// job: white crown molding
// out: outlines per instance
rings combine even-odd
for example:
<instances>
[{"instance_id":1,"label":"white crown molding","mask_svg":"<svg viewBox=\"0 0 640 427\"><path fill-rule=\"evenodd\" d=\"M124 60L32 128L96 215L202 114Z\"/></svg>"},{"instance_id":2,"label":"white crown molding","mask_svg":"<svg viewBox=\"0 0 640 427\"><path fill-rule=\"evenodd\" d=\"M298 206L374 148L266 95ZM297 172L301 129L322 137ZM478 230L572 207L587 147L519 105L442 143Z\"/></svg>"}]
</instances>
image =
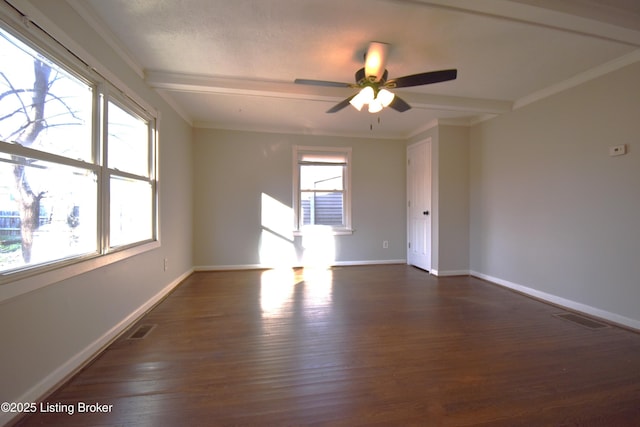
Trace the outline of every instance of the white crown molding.
<instances>
[{"instance_id":1,"label":"white crown molding","mask_svg":"<svg viewBox=\"0 0 640 427\"><path fill-rule=\"evenodd\" d=\"M454 11L541 27L563 32L576 34L615 42L631 46L640 47L640 31L608 23L604 19L586 18L574 13L568 13L537 6L522 3L517 1L501 0L486 0L480 1L458 0L403 0L410 3L431 7L446 9Z\"/></svg>"},{"instance_id":2,"label":"white crown molding","mask_svg":"<svg viewBox=\"0 0 640 427\"><path fill-rule=\"evenodd\" d=\"M155 90L159 95L176 113L192 127L195 127L194 121L187 112L183 109L181 105L176 102L173 97L171 97L169 93L161 90Z\"/></svg>"},{"instance_id":3,"label":"white crown molding","mask_svg":"<svg viewBox=\"0 0 640 427\"><path fill-rule=\"evenodd\" d=\"M135 60L133 55L125 48L114 33L106 27L102 20L98 17L92 9L83 2L79 0L65 0L100 36L116 53L140 78L144 78L144 68Z\"/></svg>"},{"instance_id":4,"label":"white crown molding","mask_svg":"<svg viewBox=\"0 0 640 427\"><path fill-rule=\"evenodd\" d=\"M513 107L514 111L525 106L556 94L587 82L637 62L640 61L640 48L630 53L576 75L568 79L518 99L514 102Z\"/></svg>"},{"instance_id":5,"label":"white crown molding","mask_svg":"<svg viewBox=\"0 0 640 427\"><path fill-rule=\"evenodd\" d=\"M438 126L438 121L437 119L433 119L428 122L424 125L418 128L413 131L408 135L408 139L416 136L428 131L429 130Z\"/></svg>"},{"instance_id":6,"label":"white crown molding","mask_svg":"<svg viewBox=\"0 0 640 427\"><path fill-rule=\"evenodd\" d=\"M443 125L447 126L466 127L470 127L479 122L478 119L483 116L470 116L472 117L449 118L433 119L423 126L410 133L406 138L409 139L417 136L435 127ZM493 114L489 115L486 116L495 117L498 115Z\"/></svg>"},{"instance_id":7,"label":"white crown molding","mask_svg":"<svg viewBox=\"0 0 640 427\"><path fill-rule=\"evenodd\" d=\"M560 1L556 0L508 0L518 3L531 5L537 7L553 10L557 12L579 16L599 22L604 22L618 26L640 31L640 3L635 0L564 0Z\"/></svg>"},{"instance_id":8,"label":"white crown molding","mask_svg":"<svg viewBox=\"0 0 640 427\"><path fill-rule=\"evenodd\" d=\"M491 120L499 116L496 114L483 114L485 115L480 115L473 117L470 121L470 126L473 126L481 123L487 121Z\"/></svg>"}]
</instances>

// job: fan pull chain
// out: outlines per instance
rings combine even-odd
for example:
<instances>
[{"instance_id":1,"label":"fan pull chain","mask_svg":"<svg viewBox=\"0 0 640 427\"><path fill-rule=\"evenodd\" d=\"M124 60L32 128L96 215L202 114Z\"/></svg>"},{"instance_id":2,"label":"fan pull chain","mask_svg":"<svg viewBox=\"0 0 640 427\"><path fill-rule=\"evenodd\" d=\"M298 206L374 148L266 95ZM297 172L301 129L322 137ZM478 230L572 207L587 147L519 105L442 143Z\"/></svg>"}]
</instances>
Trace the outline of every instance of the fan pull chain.
<instances>
[{"instance_id":1,"label":"fan pull chain","mask_svg":"<svg viewBox=\"0 0 640 427\"><path fill-rule=\"evenodd\" d=\"M377 119L377 123L380 124L381 122L380 116L378 116ZM371 123L370 125L370 129L372 132L373 128L373 123Z\"/></svg>"}]
</instances>

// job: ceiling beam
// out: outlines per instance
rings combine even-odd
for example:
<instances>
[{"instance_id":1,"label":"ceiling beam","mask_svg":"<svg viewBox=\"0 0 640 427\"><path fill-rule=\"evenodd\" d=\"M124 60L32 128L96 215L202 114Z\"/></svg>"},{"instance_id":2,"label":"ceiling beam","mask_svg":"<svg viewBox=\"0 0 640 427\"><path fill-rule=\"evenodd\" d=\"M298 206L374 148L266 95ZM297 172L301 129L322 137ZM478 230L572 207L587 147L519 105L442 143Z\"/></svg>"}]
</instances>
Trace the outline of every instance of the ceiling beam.
<instances>
[{"instance_id":1,"label":"ceiling beam","mask_svg":"<svg viewBox=\"0 0 640 427\"><path fill-rule=\"evenodd\" d=\"M174 73L159 71L146 71L145 80L149 86L156 89L168 91L181 92L238 95L319 101L338 102L346 98L354 93L354 89L329 87L322 87L296 84L292 82L266 81ZM400 96L415 108L488 114L501 114L512 110L512 101L438 95L399 91Z\"/></svg>"}]
</instances>

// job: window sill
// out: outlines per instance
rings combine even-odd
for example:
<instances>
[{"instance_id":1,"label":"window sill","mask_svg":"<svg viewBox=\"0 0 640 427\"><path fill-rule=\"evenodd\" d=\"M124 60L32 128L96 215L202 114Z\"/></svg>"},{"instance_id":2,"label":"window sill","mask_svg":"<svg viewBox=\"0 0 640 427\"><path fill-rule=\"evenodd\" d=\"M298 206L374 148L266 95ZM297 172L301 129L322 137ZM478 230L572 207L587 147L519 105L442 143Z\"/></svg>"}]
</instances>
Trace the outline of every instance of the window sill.
<instances>
[{"instance_id":1,"label":"window sill","mask_svg":"<svg viewBox=\"0 0 640 427\"><path fill-rule=\"evenodd\" d=\"M335 228L323 227L317 228L312 228L300 230L294 230L293 233L294 236L298 236L313 235L324 234L336 236L337 235L353 235L354 230L350 228Z\"/></svg>"},{"instance_id":2,"label":"window sill","mask_svg":"<svg viewBox=\"0 0 640 427\"><path fill-rule=\"evenodd\" d=\"M40 268L36 268L0 277L0 302L4 301L41 288L122 260L160 247L160 241L152 241L107 254L92 256L83 260L76 259L67 264L55 264L48 267L44 266Z\"/></svg>"}]
</instances>

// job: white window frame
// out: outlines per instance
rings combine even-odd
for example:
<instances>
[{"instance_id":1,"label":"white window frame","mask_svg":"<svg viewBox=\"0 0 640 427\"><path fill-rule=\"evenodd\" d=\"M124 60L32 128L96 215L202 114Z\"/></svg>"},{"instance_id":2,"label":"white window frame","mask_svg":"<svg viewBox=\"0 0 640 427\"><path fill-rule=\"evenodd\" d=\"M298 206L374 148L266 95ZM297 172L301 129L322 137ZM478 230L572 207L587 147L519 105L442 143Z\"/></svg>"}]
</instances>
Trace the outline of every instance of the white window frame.
<instances>
[{"instance_id":1,"label":"white window frame","mask_svg":"<svg viewBox=\"0 0 640 427\"><path fill-rule=\"evenodd\" d=\"M105 91L102 109L103 113L103 131L102 140L107 140L107 144L102 143L102 167L105 174L103 181L103 198L102 202L106 207L103 213L104 221L103 220L102 249L103 253L142 244L146 242L159 240L158 202L157 177L157 119L139 106L129 101L124 97L110 91ZM153 192L152 221L152 236L150 240L132 243L121 246L114 246L109 240L110 233L109 229L110 219L109 198L110 190L109 185L111 177L127 178L142 182L150 183ZM147 122L149 143L147 164L148 170L146 176L110 168L108 164L108 132L106 124L108 123L108 103L112 103L126 112Z\"/></svg>"},{"instance_id":2,"label":"white window frame","mask_svg":"<svg viewBox=\"0 0 640 427\"><path fill-rule=\"evenodd\" d=\"M351 147L304 146L295 145L293 149L293 199L294 221L294 235L304 235L305 228L310 226L302 226L303 215L301 207L301 194L300 169L305 163L301 162L305 155L325 155L329 158L344 157L343 170L343 226L331 226L332 235L348 235L353 234L351 209L352 203L351 199L352 189L351 183L352 167L352 151ZM334 165L337 163L328 161L326 165Z\"/></svg>"},{"instance_id":3,"label":"white window frame","mask_svg":"<svg viewBox=\"0 0 640 427\"><path fill-rule=\"evenodd\" d=\"M94 103L94 130L91 141L94 158L92 162L82 162L26 147L0 142L3 152L73 166L77 165L97 173L99 178L98 199L98 236L96 253L80 255L43 264L30 265L0 273L0 301L19 295L153 249L160 248L158 166L158 144L157 131L159 124L159 114L154 108L148 105L120 81L114 83L95 71L103 66L88 65L67 50L58 42L13 10L2 6L0 10L0 25L2 29L31 47L60 67L64 68L94 88L96 100ZM151 238L116 247L110 247L108 240L109 230L108 215L109 209L108 177L116 172L107 170L106 153L102 151L104 135L100 131L106 132L106 107L109 101L115 102L118 106L148 122L149 134L149 177L134 175L130 176L139 180L145 180L151 184L153 193L152 220L153 228ZM128 174L117 172L118 177Z\"/></svg>"}]
</instances>

